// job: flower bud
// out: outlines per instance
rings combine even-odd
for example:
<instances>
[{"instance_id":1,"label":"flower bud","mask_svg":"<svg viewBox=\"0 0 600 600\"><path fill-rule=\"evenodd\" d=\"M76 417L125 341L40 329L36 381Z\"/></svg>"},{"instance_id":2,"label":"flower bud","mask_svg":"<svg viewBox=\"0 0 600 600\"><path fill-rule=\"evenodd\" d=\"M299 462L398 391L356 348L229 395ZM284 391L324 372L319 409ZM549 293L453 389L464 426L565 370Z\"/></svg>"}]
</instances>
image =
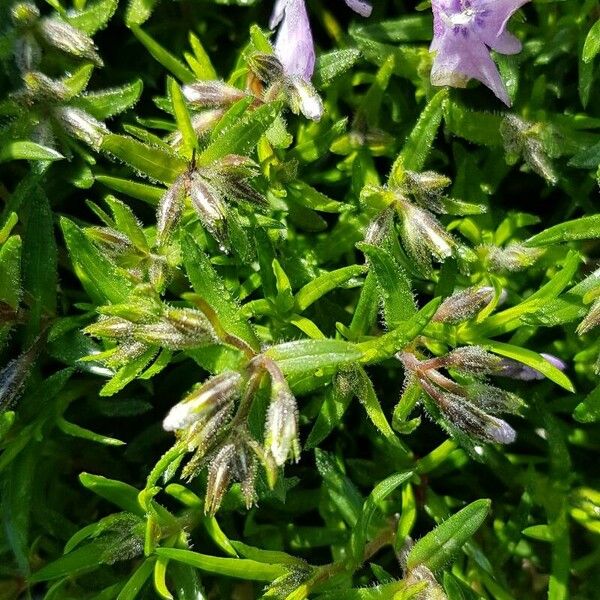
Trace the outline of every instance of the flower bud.
<instances>
[{"instance_id":1,"label":"flower bud","mask_svg":"<svg viewBox=\"0 0 600 600\"><path fill-rule=\"evenodd\" d=\"M263 53L253 53L247 60L249 69L261 80L265 82L270 83L274 81L283 79L284 75L284 69L282 64L275 55Z\"/></svg>"},{"instance_id":2,"label":"flower bud","mask_svg":"<svg viewBox=\"0 0 600 600\"><path fill-rule=\"evenodd\" d=\"M107 252L113 255L119 255L127 251L133 250L133 246L129 238L122 233L109 227L90 227L86 229L86 235L91 238Z\"/></svg>"},{"instance_id":3,"label":"flower bud","mask_svg":"<svg viewBox=\"0 0 600 600\"><path fill-rule=\"evenodd\" d=\"M599 325L600 325L600 299L597 299L592 305L587 315L581 322L577 328L577 332L579 335L583 335L587 333Z\"/></svg>"},{"instance_id":4,"label":"flower bud","mask_svg":"<svg viewBox=\"0 0 600 600\"><path fill-rule=\"evenodd\" d=\"M440 322L452 324L456 324L472 318L493 300L495 293L494 288L487 286L470 287L455 293L444 300L437 310L432 320L435 322Z\"/></svg>"},{"instance_id":5,"label":"flower bud","mask_svg":"<svg viewBox=\"0 0 600 600\"><path fill-rule=\"evenodd\" d=\"M30 100L37 101L63 102L69 99L73 95L68 87L60 81L53 79L38 71L31 71L23 74L22 78L25 86L25 94Z\"/></svg>"},{"instance_id":6,"label":"flower bud","mask_svg":"<svg viewBox=\"0 0 600 600\"><path fill-rule=\"evenodd\" d=\"M235 457L235 444L229 443L221 448L211 462L208 471L207 489L205 499L204 513L208 515L214 515L217 511L227 490L231 479L232 463Z\"/></svg>"},{"instance_id":7,"label":"flower bud","mask_svg":"<svg viewBox=\"0 0 600 600\"><path fill-rule=\"evenodd\" d=\"M490 374L496 371L502 363L502 359L478 346L468 346L455 349L440 360L445 368L454 368L469 374L480 375Z\"/></svg>"},{"instance_id":8,"label":"flower bud","mask_svg":"<svg viewBox=\"0 0 600 600\"><path fill-rule=\"evenodd\" d=\"M238 395L241 387L242 377L238 372L228 371L210 379L173 407L163 421L163 428L167 431L174 431L187 428L197 421L205 421Z\"/></svg>"},{"instance_id":9,"label":"flower bud","mask_svg":"<svg viewBox=\"0 0 600 600\"><path fill-rule=\"evenodd\" d=\"M483 441L505 444L512 443L516 438L516 433L513 428L504 421L488 414L462 397L448 392L443 392L437 400L438 407L445 416L452 424L465 433Z\"/></svg>"},{"instance_id":10,"label":"flower bud","mask_svg":"<svg viewBox=\"0 0 600 600\"><path fill-rule=\"evenodd\" d=\"M365 243L377 246L381 245L390 233L393 223L393 214L391 209L386 209L377 216L368 226L365 233Z\"/></svg>"},{"instance_id":11,"label":"flower bud","mask_svg":"<svg viewBox=\"0 0 600 600\"><path fill-rule=\"evenodd\" d=\"M483 247L486 251L490 268L495 271L507 270L512 272L521 270L534 264L544 251L543 249L524 246L523 244L517 243L513 243L503 249L495 246L488 245Z\"/></svg>"},{"instance_id":12,"label":"flower bud","mask_svg":"<svg viewBox=\"0 0 600 600\"><path fill-rule=\"evenodd\" d=\"M131 336L135 327L135 326L131 321L115 316L107 317L101 316L98 321L84 328L83 332L94 337L114 339L119 339Z\"/></svg>"},{"instance_id":13,"label":"flower bud","mask_svg":"<svg viewBox=\"0 0 600 600\"><path fill-rule=\"evenodd\" d=\"M33 3L27 2L20 2L13 5L11 9L11 18L16 27L27 27L33 25L40 15L39 9Z\"/></svg>"},{"instance_id":14,"label":"flower bud","mask_svg":"<svg viewBox=\"0 0 600 600\"><path fill-rule=\"evenodd\" d=\"M80 58L85 58L93 62L98 66L103 66L103 62L98 53L92 39L74 27L63 21L56 18L43 18L38 25L38 31L41 37L49 44L67 53Z\"/></svg>"},{"instance_id":15,"label":"flower bud","mask_svg":"<svg viewBox=\"0 0 600 600\"><path fill-rule=\"evenodd\" d=\"M215 107L232 104L248 95L244 91L229 85L222 81L200 81L195 83L183 86L182 92L187 101L199 107Z\"/></svg>"},{"instance_id":16,"label":"flower bud","mask_svg":"<svg viewBox=\"0 0 600 600\"><path fill-rule=\"evenodd\" d=\"M496 371L497 375L514 379L525 381L541 380L546 377L539 371L520 362L507 358L502 358L501 362ZM566 364L561 360L553 355L542 353L541 356L558 369L562 371L566 369Z\"/></svg>"},{"instance_id":17,"label":"flower bud","mask_svg":"<svg viewBox=\"0 0 600 600\"><path fill-rule=\"evenodd\" d=\"M407 249L413 258L426 270L430 270L431 262L429 256L433 255L440 262L452 256L456 248L456 243L450 234L444 229L436 218L427 210L417 207L406 201L399 201L396 206L402 217L401 234Z\"/></svg>"},{"instance_id":18,"label":"flower bud","mask_svg":"<svg viewBox=\"0 0 600 600\"><path fill-rule=\"evenodd\" d=\"M282 466L290 455L293 461L298 459L300 451L298 436L298 412L296 400L285 382L273 381L272 385L271 402L268 411L265 435L265 444L267 449L273 457L277 466Z\"/></svg>"},{"instance_id":19,"label":"flower bud","mask_svg":"<svg viewBox=\"0 0 600 600\"><path fill-rule=\"evenodd\" d=\"M204 226L216 237L220 240L226 227L226 220L227 212L226 207L217 189L203 178L197 173L193 173L191 178L189 194L192 204Z\"/></svg>"},{"instance_id":20,"label":"flower bud","mask_svg":"<svg viewBox=\"0 0 600 600\"><path fill-rule=\"evenodd\" d=\"M197 329L193 331L183 331L175 326L165 318L157 322L137 325L133 332L133 337L147 344L164 347L173 350L180 350L198 347L214 341L214 335L212 330L202 329Z\"/></svg>"},{"instance_id":21,"label":"flower bud","mask_svg":"<svg viewBox=\"0 0 600 600\"><path fill-rule=\"evenodd\" d=\"M162 196L157 208L157 245L161 247L170 237L183 212L185 189L185 174L178 177Z\"/></svg>"},{"instance_id":22,"label":"flower bud","mask_svg":"<svg viewBox=\"0 0 600 600\"><path fill-rule=\"evenodd\" d=\"M516 414L526 404L516 395L491 385L484 383L478 382L465 386L468 400L487 413L493 414L506 413Z\"/></svg>"},{"instance_id":23,"label":"flower bud","mask_svg":"<svg viewBox=\"0 0 600 600\"><path fill-rule=\"evenodd\" d=\"M197 310L186 308L172 308L170 307L165 310L165 317L173 326L184 334L193 337L204 338L208 336L211 339L215 339L215 335L214 330L210 322L204 314Z\"/></svg>"},{"instance_id":24,"label":"flower bud","mask_svg":"<svg viewBox=\"0 0 600 600\"><path fill-rule=\"evenodd\" d=\"M251 203L251 204L264 209L268 206L267 201L264 196L254 189L248 182L243 179L231 177L228 177L223 183L228 197L229 197L233 200Z\"/></svg>"},{"instance_id":25,"label":"flower bud","mask_svg":"<svg viewBox=\"0 0 600 600\"><path fill-rule=\"evenodd\" d=\"M15 43L14 54L16 64L18 69L23 73L29 72L38 69L42 56L41 49L34 36L30 33L26 33L16 39Z\"/></svg>"},{"instance_id":26,"label":"flower bud","mask_svg":"<svg viewBox=\"0 0 600 600\"><path fill-rule=\"evenodd\" d=\"M86 143L98 151L104 137L109 131L104 124L96 119L86 112L80 109L67 106L54 108L54 115L67 132Z\"/></svg>"},{"instance_id":27,"label":"flower bud","mask_svg":"<svg viewBox=\"0 0 600 600\"><path fill-rule=\"evenodd\" d=\"M118 368L136 359L149 349L148 345L140 341L134 341L126 340L121 343L114 353L113 353L103 361L109 368L114 369ZM89 358L93 359L93 355Z\"/></svg>"},{"instance_id":28,"label":"flower bud","mask_svg":"<svg viewBox=\"0 0 600 600\"><path fill-rule=\"evenodd\" d=\"M316 90L310 82L300 77L293 76L287 79L287 88L289 96L291 109L295 114L302 113L305 117L314 121L320 121L324 110L322 101Z\"/></svg>"}]
</instances>

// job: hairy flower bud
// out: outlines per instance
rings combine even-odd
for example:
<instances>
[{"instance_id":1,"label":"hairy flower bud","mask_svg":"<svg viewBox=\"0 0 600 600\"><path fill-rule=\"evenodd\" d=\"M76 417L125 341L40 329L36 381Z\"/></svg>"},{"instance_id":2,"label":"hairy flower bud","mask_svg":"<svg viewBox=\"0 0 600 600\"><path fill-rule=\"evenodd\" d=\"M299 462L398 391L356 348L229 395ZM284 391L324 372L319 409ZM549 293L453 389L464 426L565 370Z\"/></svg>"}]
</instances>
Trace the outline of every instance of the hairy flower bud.
<instances>
[{"instance_id":1,"label":"hairy flower bud","mask_svg":"<svg viewBox=\"0 0 600 600\"><path fill-rule=\"evenodd\" d=\"M31 71L23 74L22 78L25 88L25 95L28 99L33 101L62 102L69 99L72 94L68 87L60 81L53 79L38 71Z\"/></svg>"},{"instance_id":2,"label":"hairy flower bud","mask_svg":"<svg viewBox=\"0 0 600 600\"><path fill-rule=\"evenodd\" d=\"M237 396L241 388L242 378L239 373L232 371L227 371L210 379L173 407L163 421L163 428L167 431L174 431L187 428L197 421L205 421Z\"/></svg>"},{"instance_id":3,"label":"hairy flower bud","mask_svg":"<svg viewBox=\"0 0 600 600\"><path fill-rule=\"evenodd\" d=\"M113 339L118 339L130 337L134 330L135 326L131 321L115 316L107 317L102 315L97 322L90 325L83 329L84 333L97 337Z\"/></svg>"},{"instance_id":4,"label":"hairy flower bud","mask_svg":"<svg viewBox=\"0 0 600 600\"><path fill-rule=\"evenodd\" d=\"M516 431L504 421L488 414L461 396L447 392L443 392L436 398L438 407L448 420L459 429L472 436L483 441L505 444L512 443L516 438Z\"/></svg>"},{"instance_id":5,"label":"hairy flower bud","mask_svg":"<svg viewBox=\"0 0 600 600\"><path fill-rule=\"evenodd\" d=\"M436 322L440 322L452 324L456 324L472 318L493 300L495 293L494 288L487 286L467 288L453 294L444 300L437 310L432 320Z\"/></svg>"},{"instance_id":6,"label":"hairy flower bud","mask_svg":"<svg viewBox=\"0 0 600 600\"><path fill-rule=\"evenodd\" d=\"M211 339L215 339L215 335L214 330L210 322L204 314L197 310L186 308L172 308L170 307L165 310L165 319L182 333L193 338L203 339L208 336Z\"/></svg>"},{"instance_id":7,"label":"hairy flower bud","mask_svg":"<svg viewBox=\"0 0 600 600\"><path fill-rule=\"evenodd\" d=\"M365 233L365 243L377 246L383 243L383 242L387 237L389 235L393 225L393 213L391 209L386 209L378 215L368 226Z\"/></svg>"},{"instance_id":8,"label":"hairy flower bud","mask_svg":"<svg viewBox=\"0 0 600 600\"><path fill-rule=\"evenodd\" d=\"M204 513L210 515L214 515L220 506L222 500L231 480L232 472L232 464L235 457L235 444L229 443L222 447L211 461L208 472L207 489L205 499Z\"/></svg>"},{"instance_id":9,"label":"hairy flower bud","mask_svg":"<svg viewBox=\"0 0 600 600\"><path fill-rule=\"evenodd\" d=\"M29 72L38 69L42 55L41 49L34 36L34 35L28 32L17 38L15 42L14 53L15 61L18 69L23 73Z\"/></svg>"},{"instance_id":10,"label":"hairy flower bud","mask_svg":"<svg viewBox=\"0 0 600 600\"><path fill-rule=\"evenodd\" d=\"M456 243L452 237L429 211L416 206L405 200L398 200L397 207L402 218L401 229L402 239L408 251L423 269L429 270L431 265L430 254L440 261L444 261L455 253Z\"/></svg>"},{"instance_id":11,"label":"hairy flower bud","mask_svg":"<svg viewBox=\"0 0 600 600\"><path fill-rule=\"evenodd\" d=\"M539 371L520 362L507 358L502 358L495 374L513 379L528 381L544 379L545 376ZM562 371L566 369L566 364L558 358L550 354L542 353L541 356L558 369Z\"/></svg>"},{"instance_id":12,"label":"hairy flower bud","mask_svg":"<svg viewBox=\"0 0 600 600\"><path fill-rule=\"evenodd\" d=\"M284 71L282 63L275 55L263 53L255 53L248 57L248 65L252 72L261 80L267 83L271 83L275 81L283 79L284 75Z\"/></svg>"},{"instance_id":13,"label":"hairy flower bud","mask_svg":"<svg viewBox=\"0 0 600 600\"><path fill-rule=\"evenodd\" d=\"M468 346L455 349L441 359L443 366L459 370L469 374L480 375L489 374L494 372L499 368L502 363L502 359L478 346Z\"/></svg>"},{"instance_id":14,"label":"hairy flower bud","mask_svg":"<svg viewBox=\"0 0 600 600\"><path fill-rule=\"evenodd\" d=\"M599 325L600 325L600 297L592 305L587 315L581 322L577 328L577 332L579 335L583 335L587 333Z\"/></svg>"},{"instance_id":15,"label":"hairy flower bud","mask_svg":"<svg viewBox=\"0 0 600 600\"><path fill-rule=\"evenodd\" d=\"M16 27L28 27L34 24L35 22L40 16L39 10L35 4L30 2L18 2L11 7L11 18Z\"/></svg>"},{"instance_id":16,"label":"hairy flower bud","mask_svg":"<svg viewBox=\"0 0 600 600\"><path fill-rule=\"evenodd\" d=\"M203 178L197 173L193 173L191 177L189 193L190 193L190 199L195 210L203 224L217 239L221 240L226 226L227 208L217 188Z\"/></svg>"},{"instance_id":17,"label":"hairy flower bud","mask_svg":"<svg viewBox=\"0 0 600 600\"><path fill-rule=\"evenodd\" d=\"M482 382L479 382L465 386L468 400L487 413L493 414L506 413L516 413L525 405L521 398L512 393Z\"/></svg>"},{"instance_id":18,"label":"hairy flower bud","mask_svg":"<svg viewBox=\"0 0 600 600\"><path fill-rule=\"evenodd\" d=\"M85 58L93 62L98 66L103 66L103 62L97 51L94 43L92 39L74 27L62 20L55 18L43 18L38 25L38 31L41 37L49 44L67 53L80 58Z\"/></svg>"},{"instance_id":19,"label":"hairy flower bud","mask_svg":"<svg viewBox=\"0 0 600 600\"><path fill-rule=\"evenodd\" d=\"M170 237L183 212L186 176L182 175L175 180L162 196L157 208L157 245L161 247Z\"/></svg>"},{"instance_id":20,"label":"hairy flower bud","mask_svg":"<svg viewBox=\"0 0 600 600\"><path fill-rule=\"evenodd\" d=\"M298 437L298 412L296 400L285 382L275 381L272 385L271 402L268 411L265 435L265 445L278 466L282 466L290 455L293 461L298 459L300 451Z\"/></svg>"},{"instance_id":21,"label":"hairy flower bud","mask_svg":"<svg viewBox=\"0 0 600 600\"><path fill-rule=\"evenodd\" d=\"M54 108L54 115L67 132L88 144L93 148L98 150L105 135L109 133L105 125L93 117L88 113L81 109L67 106Z\"/></svg>"},{"instance_id":22,"label":"hairy flower bud","mask_svg":"<svg viewBox=\"0 0 600 600\"><path fill-rule=\"evenodd\" d=\"M543 249L524 246L523 244L517 243L513 243L503 249L495 246L488 245L483 247L487 254L489 265L491 270L498 271L506 270L512 272L521 270L534 264L544 251Z\"/></svg>"},{"instance_id":23,"label":"hairy flower bud","mask_svg":"<svg viewBox=\"0 0 600 600\"><path fill-rule=\"evenodd\" d=\"M134 338L147 344L164 347L173 350L182 350L204 345L214 341L214 332L210 329L197 329L193 331L183 331L177 327L170 321L165 318L156 322L137 325L134 329L133 334Z\"/></svg>"},{"instance_id":24,"label":"hairy flower bud","mask_svg":"<svg viewBox=\"0 0 600 600\"><path fill-rule=\"evenodd\" d=\"M301 113L307 118L317 122L321 119L324 110L322 101L316 90L310 82L300 77L295 76L287 79L287 88L291 109L296 114Z\"/></svg>"},{"instance_id":25,"label":"hairy flower bud","mask_svg":"<svg viewBox=\"0 0 600 600\"><path fill-rule=\"evenodd\" d=\"M183 86L182 92L187 101L196 106L201 107L215 107L232 104L248 95L244 91L229 85L222 81L200 81L195 83Z\"/></svg>"}]
</instances>

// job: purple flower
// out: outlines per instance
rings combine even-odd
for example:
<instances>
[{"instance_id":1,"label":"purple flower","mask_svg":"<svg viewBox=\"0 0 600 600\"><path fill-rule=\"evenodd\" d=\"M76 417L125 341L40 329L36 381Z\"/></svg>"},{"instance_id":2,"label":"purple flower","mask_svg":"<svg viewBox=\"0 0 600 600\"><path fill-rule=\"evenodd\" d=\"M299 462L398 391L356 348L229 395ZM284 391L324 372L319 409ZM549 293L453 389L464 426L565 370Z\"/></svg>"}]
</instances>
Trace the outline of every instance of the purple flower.
<instances>
[{"instance_id":1,"label":"purple flower","mask_svg":"<svg viewBox=\"0 0 600 600\"><path fill-rule=\"evenodd\" d=\"M313 74L315 63L315 52L313 39L306 7L305 0L276 0L274 8L269 25L271 29L279 27L275 43L275 53L283 65L285 74L289 76L297 76L309 82ZM362 16L366 17L370 15L372 8L369 3L364 0L345 0L346 4L353 10Z\"/></svg>"},{"instance_id":2,"label":"purple flower","mask_svg":"<svg viewBox=\"0 0 600 600\"><path fill-rule=\"evenodd\" d=\"M521 51L521 42L506 30L507 22L514 13L530 0L432 0L432 5L434 20L434 38L429 51L436 52L431 74L431 80L434 85L448 85L456 87L464 87L469 79L473 78L479 80L492 90L495 95L507 105L511 104L507 91L496 66L490 56L490 48L502 54L515 54Z\"/></svg>"}]
</instances>

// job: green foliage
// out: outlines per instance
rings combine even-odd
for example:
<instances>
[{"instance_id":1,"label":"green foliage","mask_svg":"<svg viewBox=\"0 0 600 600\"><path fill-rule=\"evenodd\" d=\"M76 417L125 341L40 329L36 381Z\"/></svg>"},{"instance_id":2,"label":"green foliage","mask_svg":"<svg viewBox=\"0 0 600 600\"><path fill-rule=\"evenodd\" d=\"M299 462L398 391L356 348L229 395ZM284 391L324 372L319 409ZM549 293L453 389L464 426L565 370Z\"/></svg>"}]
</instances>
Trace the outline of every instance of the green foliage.
<instances>
[{"instance_id":1,"label":"green foliage","mask_svg":"<svg viewBox=\"0 0 600 600\"><path fill-rule=\"evenodd\" d=\"M0 1L0 599L86 600L203 599L347 600L595 598L599 584L600 486L596 462L600 429L600 296L598 187L600 183L600 22L596 0L526 2L509 26L523 43L522 53L495 56L514 105L508 110L477 82L455 90L430 84L432 21L429 3L378 0L368 21L351 14L342 2L307 1L318 52L312 84L287 75L273 54L274 38L266 27L274 3L267 0L128 0L50 0L38 3Z\"/></svg>"}]
</instances>

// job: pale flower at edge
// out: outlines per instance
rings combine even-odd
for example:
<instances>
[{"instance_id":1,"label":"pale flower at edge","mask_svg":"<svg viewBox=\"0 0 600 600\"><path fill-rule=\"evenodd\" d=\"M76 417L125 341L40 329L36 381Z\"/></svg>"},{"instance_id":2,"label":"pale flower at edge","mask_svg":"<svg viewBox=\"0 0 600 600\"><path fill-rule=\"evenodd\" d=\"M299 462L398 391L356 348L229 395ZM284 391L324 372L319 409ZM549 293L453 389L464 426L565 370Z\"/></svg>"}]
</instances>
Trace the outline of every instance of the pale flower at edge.
<instances>
[{"instance_id":1,"label":"pale flower at edge","mask_svg":"<svg viewBox=\"0 0 600 600\"><path fill-rule=\"evenodd\" d=\"M285 74L292 77L297 76L309 82L313 74L315 63L315 49L310 24L306 7L305 0L276 0L269 26L272 29L278 28L275 44L275 53L283 65ZM353 10L364 17L368 17L371 13L372 8L366 0L345 0L346 4Z\"/></svg>"},{"instance_id":2,"label":"pale flower at edge","mask_svg":"<svg viewBox=\"0 0 600 600\"><path fill-rule=\"evenodd\" d=\"M529 0L431 0L434 19L434 37L430 49L435 55L430 79L434 85L449 85L455 87L464 87L469 79L477 79L491 89L497 97L507 105L511 105L507 90L498 70L490 55L490 49L506 55L519 53L522 47L520 41L505 29L510 17Z\"/></svg>"}]
</instances>

